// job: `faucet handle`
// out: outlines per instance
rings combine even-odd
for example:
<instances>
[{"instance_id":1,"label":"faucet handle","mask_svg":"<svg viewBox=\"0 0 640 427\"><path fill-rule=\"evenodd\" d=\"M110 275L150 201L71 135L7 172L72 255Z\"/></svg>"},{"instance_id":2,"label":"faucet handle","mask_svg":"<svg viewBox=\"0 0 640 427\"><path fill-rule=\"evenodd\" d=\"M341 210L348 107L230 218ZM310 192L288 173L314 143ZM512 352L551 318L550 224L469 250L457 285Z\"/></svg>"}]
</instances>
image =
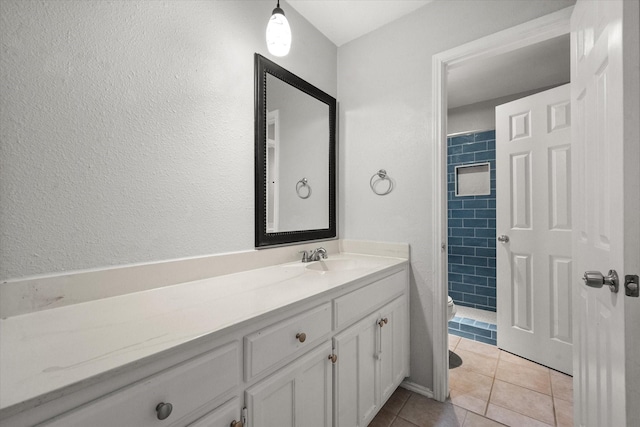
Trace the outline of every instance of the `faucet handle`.
<instances>
[{"instance_id":1,"label":"faucet handle","mask_svg":"<svg viewBox=\"0 0 640 427\"><path fill-rule=\"evenodd\" d=\"M303 250L298 252L299 253L303 253L301 262L305 263L308 262L309 262L309 255L307 251L305 250Z\"/></svg>"},{"instance_id":2,"label":"faucet handle","mask_svg":"<svg viewBox=\"0 0 640 427\"><path fill-rule=\"evenodd\" d=\"M320 247L316 249L316 253L318 254L319 258L326 259L328 258L327 252L325 248L321 247Z\"/></svg>"}]
</instances>

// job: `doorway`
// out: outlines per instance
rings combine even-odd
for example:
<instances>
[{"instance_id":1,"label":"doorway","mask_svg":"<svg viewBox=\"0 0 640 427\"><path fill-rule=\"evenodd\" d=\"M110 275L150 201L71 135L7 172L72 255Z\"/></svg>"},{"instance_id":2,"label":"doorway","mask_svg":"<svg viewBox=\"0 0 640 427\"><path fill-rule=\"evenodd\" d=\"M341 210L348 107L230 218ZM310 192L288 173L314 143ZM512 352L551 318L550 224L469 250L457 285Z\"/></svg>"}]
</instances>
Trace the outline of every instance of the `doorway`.
<instances>
[{"instance_id":1,"label":"doorway","mask_svg":"<svg viewBox=\"0 0 640 427\"><path fill-rule=\"evenodd\" d=\"M569 8L504 31L434 56L433 63L434 138L438 143L434 144L434 158L439 159L434 170L434 185L444 190L447 186L446 142L447 130L448 93L447 74L456 68L484 59L493 58L504 53L513 51L564 35L569 33L569 20L572 8ZM434 289L434 299L439 302L434 308L434 342L435 346L434 359L434 372L443 372L447 374L435 377L434 386L434 397L438 400L445 401L449 391L448 376L448 356L447 310L448 280L447 243L448 226L447 222L447 192L443 191L434 205L434 229L440 230L442 240L434 239L434 263L436 282L442 283Z\"/></svg>"}]
</instances>

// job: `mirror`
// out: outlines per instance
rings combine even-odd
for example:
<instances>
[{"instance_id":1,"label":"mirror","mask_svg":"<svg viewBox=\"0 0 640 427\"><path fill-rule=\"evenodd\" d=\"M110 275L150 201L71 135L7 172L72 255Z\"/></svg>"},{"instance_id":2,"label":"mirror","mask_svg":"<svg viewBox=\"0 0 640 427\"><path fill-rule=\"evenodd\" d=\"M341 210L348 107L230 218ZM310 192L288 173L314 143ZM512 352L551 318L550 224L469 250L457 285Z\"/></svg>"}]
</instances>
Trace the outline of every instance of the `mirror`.
<instances>
[{"instance_id":1,"label":"mirror","mask_svg":"<svg viewBox=\"0 0 640 427\"><path fill-rule=\"evenodd\" d=\"M336 99L259 54L255 54L255 173L256 247L260 247L336 237L336 138L335 133Z\"/></svg>"}]
</instances>

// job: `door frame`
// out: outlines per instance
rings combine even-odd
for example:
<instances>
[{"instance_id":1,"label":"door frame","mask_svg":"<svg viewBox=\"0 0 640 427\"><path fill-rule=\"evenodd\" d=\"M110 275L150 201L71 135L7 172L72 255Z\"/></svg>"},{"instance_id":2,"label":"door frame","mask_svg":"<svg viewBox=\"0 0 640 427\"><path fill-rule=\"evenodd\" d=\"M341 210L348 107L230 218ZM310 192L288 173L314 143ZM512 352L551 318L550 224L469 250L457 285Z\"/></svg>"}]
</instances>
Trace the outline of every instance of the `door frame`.
<instances>
[{"instance_id":1,"label":"door frame","mask_svg":"<svg viewBox=\"0 0 640 427\"><path fill-rule=\"evenodd\" d=\"M566 34L570 33L570 18L573 10L572 6L440 53L432 57L432 102L433 108L432 123L433 149L432 154L434 161L432 172L434 187L440 190L436 192L432 213L432 228L435 234L432 244L432 263L434 271L433 337L434 341L433 367L434 373L433 395L436 400L445 401L449 393L447 306L448 284L447 253L447 183L446 174L447 148L446 144L447 116L448 105L447 100L447 71L480 59L486 59Z\"/></svg>"}]
</instances>

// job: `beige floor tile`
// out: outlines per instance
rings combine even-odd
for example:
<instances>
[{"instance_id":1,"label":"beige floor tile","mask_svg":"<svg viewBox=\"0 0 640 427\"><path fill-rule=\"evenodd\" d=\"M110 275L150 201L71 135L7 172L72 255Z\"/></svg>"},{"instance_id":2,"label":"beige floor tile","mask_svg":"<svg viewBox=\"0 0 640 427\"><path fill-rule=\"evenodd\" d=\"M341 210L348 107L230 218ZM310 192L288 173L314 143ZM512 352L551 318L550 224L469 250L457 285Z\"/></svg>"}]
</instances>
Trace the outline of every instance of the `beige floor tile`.
<instances>
[{"instance_id":1,"label":"beige floor tile","mask_svg":"<svg viewBox=\"0 0 640 427\"><path fill-rule=\"evenodd\" d=\"M455 352L462 360L462 368L471 370L490 377L494 376L498 360L490 357L469 351L463 350L457 348Z\"/></svg>"},{"instance_id":2,"label":"beige floor tile","mask_svg":"<svg viewBox=\"0 0 640 427\"><path fill-rule=\"evenodd\" d=\"M434 426L443 427L461 427L467 412L461 408L457 408L450 402L441 403L417 394L412 394L398 415L398 417L410 422L420 427L430 427ZM398 427L394 421L393 427Z\"/></svg>"},{"instance_id":3,"label":"beige floor tile","mask_svg":"<svg viewBox=\"0 0 640 427\"><path fill-rule=\"evenodd\" d=\"M527 367L531 369L535 369L546 372L549 368L518 356L502 350L500 352L500 360L504 360L511 363L517 364L521 366Z\"/></svg>"},{"instance_id":4,"label":"beige floor tile","mask_svg":"<svg viewBox=\"0 0 640 427\"><path fill-rule=\"evenodd\" d=\"M504 425L500 423L473 413L468 413L464 423L462 427L497 427Z\"/></svg>"},{"instance_id":5,"label":"beige floor tile","mask_svg":"<svg viewBox=\"0 0 640 427\"><path fill-rule=\"evenodd\" d=\"M449 348L450 350L454 350L458 344L461 339L461 337L455 335L449 334Z\"/></svg>"},{"instance_id":6,"label":"beige floor tile","mask_svg":"<svg viewBox=\"0 0 640 427\"><path fill-rule=\"evenodd\" d=\"M469 351L483 355L489 357L498 359L500 350L495 346L463 338L462 337L456 348L460 350L464 350Z\"/></svg>"},{"instance_id":7,"label":"beige floor tile","mask_svg":"<svg viewBox=\"0 0 640 427\"><path fill-rule=\"evenodd\" d=\"M452 389L450 392L450 399L453 404L460 407L478 414L484 415L487 405L488 399L480 399L471 395L467 393Z\"/></svg>"},{"instance_id":8,"label":"beige floor tile","mask_svg":"<svg viewBox=\"0 0 640 427\"><path fill-rule=\"evenodd\" d=\"M412 393L409 391L399 386L395 391L390 397L383 407L387 411L393 414L393 415L397 415L406 402L409 397Z\"/></svg>"},{"instance_id":9,"label":"beige floor tile","mask_svg":"<svg viewBox=\"0 0 640 427\"><path fill-rule=\"evenodd\" d=\"M389 412L382 408L374 418L368 425L368 427L390 427L396 417L395 415Z\"/></svg>"},{"instance_id":10,"label":"beige floor tile","mask_svg":"<svg viewBox=\"0 0 640 427\"><path fill-rule=\"evenodd\" d=\"M483 400L487 401L489 398L493 382L493 378L462 367L450 370L449 375L449 385L451 390L456 390Z\"/></svg>"},{"instance_id":11,"label":"beige floor tile","mask_svg":"<svg viewBox=\"0 0 640 427\"><path fill-rule=\"evenodd\" d=\"M417 427L416 425L412 423L401 418L396 418L392 424L391 427Z\"/></svg>"},{"instance_id":12,"label":"beige floor tile","mask_svg":"<svg viewBox=\"0 0 640 427\"><path fill-rule=\"evenodd\" d=\"M494 383L490 399L490 403L503 407L538 420L548 424L554 424L555 421L552 400L550 396L496 379Z\"/></svg>"},{"instance_id":13,"label":"beige floor tile","mask_svg":"<svg viewBox=\"0 0 640 427\"><path fill-rule=\"evenodd\" d=\"M573 403L560 399L554 398L554 405L556 417L557 427L569 427L574 425L573 420Z\"/></svg>"},{"instance_id":14,"label":"beige floor tile","mask_svg":"<svg viewBox=\"0 0 640 427\"><path fill-rule=\"evenodd\" d=\"M552 391L554 398L558 398L569 402L573 402L573 378L570 376L550 369L551 379Z\"/></svg>"},{"instance_id":15,"label":"beige floor tile","mask_svg":"<svg viewBox=\"0 0 640 427\"><path fill-rule=\"evenodd\" d=\"M553 427L553 426L510 410L490 403L487 409L486 417L495 420L508 426L517 427Z\"/></svg>"},{"instance_id":16,"label":"beige floor tile","mask_svg":"<svg viewBox=\"0 0 640 427\"><path fill-rule=\"evenodd\" d=\"M526 366L517 364L504 360L500 360L497 366L495 378L504 381L530 389L544 394L551 395L551 379L549 369L545 367L544 370L540 369L533 369Z\"/></svg>"}]
</instances>

